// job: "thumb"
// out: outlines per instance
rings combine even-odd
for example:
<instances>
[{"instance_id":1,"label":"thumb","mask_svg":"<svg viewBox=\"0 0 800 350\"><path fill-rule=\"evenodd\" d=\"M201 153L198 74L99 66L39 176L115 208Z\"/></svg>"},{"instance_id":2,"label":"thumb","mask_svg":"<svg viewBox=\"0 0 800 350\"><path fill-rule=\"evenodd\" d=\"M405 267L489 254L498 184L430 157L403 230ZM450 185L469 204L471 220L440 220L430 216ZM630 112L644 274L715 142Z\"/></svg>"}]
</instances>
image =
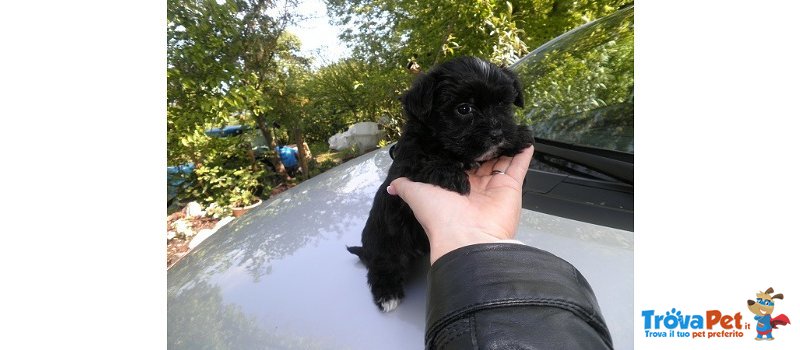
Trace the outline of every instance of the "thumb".
<instances>
[{"instance_id":1,"label":"thumb","mask_svg":"<svg viewBox=\"0 0 800 350\"><path fill-rule=\"evenodd\" d=\"M405 177L401 177L392 181L387 188L387 192L391 195L398 195L408 204L413 207L416 202L422 199L423 191L421 190L428 186L433 186L431 185L412 181Z\"/></svg>"},{"instance_id":2,"label":"thumb","mask_svg":"<svg viewBox=\"0 0 800 350\"><path fill-rule=\"evenodd\" d=\"M405 177L399 177L391 182L388 186L386 190L391 195L399 195L402 197L404 196L400 194L400 191L406 191L409 184L414 182Z\"/></svg>"}]
</instances>

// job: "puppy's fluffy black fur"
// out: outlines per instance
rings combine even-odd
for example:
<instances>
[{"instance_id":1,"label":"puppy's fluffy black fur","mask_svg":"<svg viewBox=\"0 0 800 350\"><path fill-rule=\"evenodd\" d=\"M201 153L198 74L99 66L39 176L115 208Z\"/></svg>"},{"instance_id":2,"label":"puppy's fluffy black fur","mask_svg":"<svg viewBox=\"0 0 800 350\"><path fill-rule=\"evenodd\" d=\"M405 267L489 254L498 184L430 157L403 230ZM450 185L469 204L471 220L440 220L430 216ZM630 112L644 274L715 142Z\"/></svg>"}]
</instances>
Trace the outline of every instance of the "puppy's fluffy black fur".
<instances>
[{"instance_id":1,"label":"puppy's fluffy black fur","mask_svg":"<svg viewBox=\"0 0 800 350\"><path fill-rule=\"evenodd\" d=\"M385 180L376 193L371 211L362 234L362 247L348 247L349 251L358 256L368 269L367 277L375 304L383 311L392 311L404 296L403 287L415 260L429 252L429 245L426 235L410 209L399 196L388 195L385 188L398 177L406 177L414 181L429 183L463 194L469 193L470 185L465 171L475 168L482 162L502 155L513 156L534 142L530 130L514 123L514 105L522 107L524 102L520 83L513 72L474 57L461 57L442 64L417 78L410 89L401 99L407 119L404 131L394 150L394 161Z\"/></svg>"}]
</instances>

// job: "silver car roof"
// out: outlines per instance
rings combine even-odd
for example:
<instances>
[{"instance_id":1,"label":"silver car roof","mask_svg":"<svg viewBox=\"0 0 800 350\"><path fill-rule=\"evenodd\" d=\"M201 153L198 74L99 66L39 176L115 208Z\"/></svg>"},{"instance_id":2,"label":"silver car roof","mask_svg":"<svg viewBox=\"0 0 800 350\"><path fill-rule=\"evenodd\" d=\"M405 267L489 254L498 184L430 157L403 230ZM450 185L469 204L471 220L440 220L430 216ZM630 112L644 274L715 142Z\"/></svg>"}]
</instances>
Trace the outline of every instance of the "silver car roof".
<instances>
[{"instance_id":1,"label":"silver car roof","mask_svg":"<svg viewBox=\"0 0 800 350\"><path fill-rule=\"evenodd\" d=\"M423 348L425 320L426 282L424 269L406 287L406 297L396 311L386 314L380 312L372 302L366 279L366 268L344 248L349 245L360 245L360 236L376 190L383 180L391 162L387 149L380 149L345 163L270 199L252 211L227 225L202 243L168 271L168 348L173 349L407 349ZM524 209L516 238L528 244L551 252L569 261L581 271L593 287L617 349L633 349L633 233L530 211Z\"/></svg>"}]
</instances>

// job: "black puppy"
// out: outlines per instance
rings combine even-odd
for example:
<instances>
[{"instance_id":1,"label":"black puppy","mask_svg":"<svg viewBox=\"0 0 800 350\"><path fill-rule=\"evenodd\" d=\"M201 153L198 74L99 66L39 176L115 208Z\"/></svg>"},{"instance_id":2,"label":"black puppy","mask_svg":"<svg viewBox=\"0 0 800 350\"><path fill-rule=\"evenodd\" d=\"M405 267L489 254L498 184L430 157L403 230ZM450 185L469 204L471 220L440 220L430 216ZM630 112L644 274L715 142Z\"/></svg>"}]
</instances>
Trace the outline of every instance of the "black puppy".
<instances>
[{"instance_id":1,"label":"black puppy","mask_svg":"<svg viewBox=\"0 0 800 350\"><path fill-rule=\"evenodd\" d=\"M471 188L465 171L478 167L481 162L503 155L512 156L534 142L531 133L526 127L515 125L513 105L523 107L522 87L515 74L511 71L474 57L461 57L442 64L417 78L410 90L401 98L407 120L403 133L394 150L393 161L386 179L377 192L362 235L362 247L348 247L348 251L358 256L368 269L367 276L375 304L384 312L393 311L404 296L403 285L409 274L414 260L429 252L429 243L423 230L410 209L399 196L391 196L386 191L387 186L398 177L406 177L413 181L429 183L463 194L468 194Z\"/></svg>"}]
</instances>

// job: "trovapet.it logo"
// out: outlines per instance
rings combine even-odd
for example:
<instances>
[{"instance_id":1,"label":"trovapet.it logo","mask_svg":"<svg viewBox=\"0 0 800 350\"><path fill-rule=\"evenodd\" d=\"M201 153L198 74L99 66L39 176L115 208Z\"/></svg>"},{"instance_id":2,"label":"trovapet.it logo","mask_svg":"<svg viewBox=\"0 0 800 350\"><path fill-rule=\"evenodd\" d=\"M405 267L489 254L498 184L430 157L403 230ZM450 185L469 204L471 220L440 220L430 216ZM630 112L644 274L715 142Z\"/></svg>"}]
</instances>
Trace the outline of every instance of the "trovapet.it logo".
<instances>
[{"instance_id":1,"label":"trovapet.it logo","mask_svg":"<svg viewBox=\"0 0 800 350\"><path fill-rule=\"evenodd\" d=\"M644 319L644 333L646 337L712 338L717 337L744 337L744 330L750 329L750 323L742 323L742 315L738 312L732 315L724 313L718 310L708 310L703 314L686 314L675 308L663 313L658 313L654 310L645 310L641 312Z\"/></svg>"},{"instance_id":2,"label":"trovapet.it logo","mask_svg":"<svg viewBox=\"0 0 800 350\"><path fill-rule=\"evenodd\" d=\"M653 310L643 310L641 314L644 325L644 336L648 338L686 338L693 339L702 338L706 339L721 338L744 338L746 334L755 335L754 340L774 340L772 332L782 326L790 324L788 316L781 314L773 316L776 299L783 299L784 295L780 293L774 294L774 290L770 287L765 291L756 293L756 300L747 300L747 310L756 316L751 319L756 321L753 328L753 322L749 322L750 316L744 317L741 312L724 312L717 309L706 310L702 313L686 313L676 308L660 312Z\"/></svg>"},{"instance_id":3,"label":"trovapet.it logo","mask_svg":"<svg viewBox=\"0 0 800 350\"><path fill-rule=\"evenodd\" d=\"M788 316L781 314L774 317L772 316L775 306L775 300L779 299L783 300L783 293L778 293L773 295L774 291L770 286L766 291L756 293L757 298L756 301L750 300L747 301L749 311L755 315L754 319L757 321L756 329L757 333L755 340L766 340L771 341L775 339L772 334L773 330L790 323Z\"/></svg>"}]
</instances>

